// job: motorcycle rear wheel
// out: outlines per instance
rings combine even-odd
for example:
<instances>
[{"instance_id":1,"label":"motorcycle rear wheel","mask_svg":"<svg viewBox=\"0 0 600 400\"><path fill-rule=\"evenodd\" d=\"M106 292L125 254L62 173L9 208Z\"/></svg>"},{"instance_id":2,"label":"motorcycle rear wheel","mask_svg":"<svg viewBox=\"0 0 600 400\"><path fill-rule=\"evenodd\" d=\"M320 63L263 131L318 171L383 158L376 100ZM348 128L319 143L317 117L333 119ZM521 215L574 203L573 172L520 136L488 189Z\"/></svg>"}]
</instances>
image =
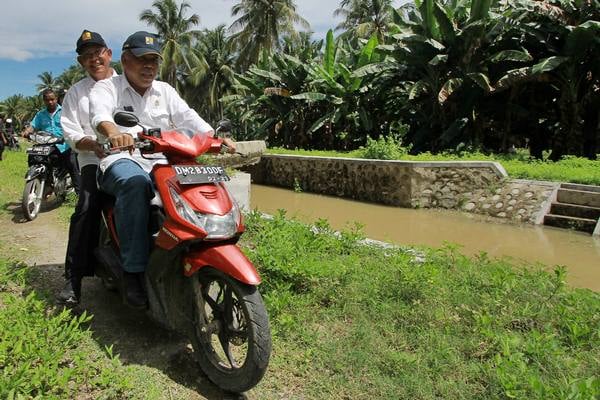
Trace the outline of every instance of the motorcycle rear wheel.
<instances>
[{"instance_id":1,"label":"motorcycle rear wheel","mask_svg":"<svg viewBox=\"0 0 600 400\"><path fill-rule=\"evenodd\" d=\"M224 390L240 393L251 389L263 378L267 368L271 351L271 338L267 313L260 294L255 286L246 285L213 268L205 267L192 277L192 289L194 297L193 311L195 335L191 338L195 354L202 369L211 381Z\"/></svg>"},{"instance_id":2,"label":"motorcycle rear wheel","mask_svg":"<svg viewBox=\"0 0 600 400\"><path fill-rule=\"evenodd\" d=\"M39 178L34 178L26 183L23 193L22 200L22 208L25 218L30 221L34 220L38 216L41 206L43 195L43 181Z\"/></svg>"}]
</instances>

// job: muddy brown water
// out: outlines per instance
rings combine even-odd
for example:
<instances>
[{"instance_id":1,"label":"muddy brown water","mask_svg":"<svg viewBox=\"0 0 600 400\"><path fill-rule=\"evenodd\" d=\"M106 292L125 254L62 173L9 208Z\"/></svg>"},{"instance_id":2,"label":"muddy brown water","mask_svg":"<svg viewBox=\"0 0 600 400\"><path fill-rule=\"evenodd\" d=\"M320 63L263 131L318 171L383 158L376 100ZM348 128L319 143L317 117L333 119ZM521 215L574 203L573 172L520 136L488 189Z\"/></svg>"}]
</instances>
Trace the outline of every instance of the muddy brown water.
<instances>
[{"instance_id":1,"label":"muddy brown water","mask_svg":"<svg viewBox=\"0 0 600 400\"><path fill-rule=\"evenodd\" d=\"M285 189L253 184L251 192L251 207L272 215L279 209L285 209L290 216L294 216L305 222L313 222L319 218L326 218L334 229L346 228L357 222L364 225L363 231L367 237L403 245L421 245L440 247L446 242L458 244L464 254L472 255L484 252L493 257L509 257L529 263L541 263L551 268L557 265L567 266L567 280L571 285L600 291L600 239L578 232L541 226L511 224L487 217L466 213L445 210L397 208L308 193L298 193Z\"/></svg>"}]
</instances>

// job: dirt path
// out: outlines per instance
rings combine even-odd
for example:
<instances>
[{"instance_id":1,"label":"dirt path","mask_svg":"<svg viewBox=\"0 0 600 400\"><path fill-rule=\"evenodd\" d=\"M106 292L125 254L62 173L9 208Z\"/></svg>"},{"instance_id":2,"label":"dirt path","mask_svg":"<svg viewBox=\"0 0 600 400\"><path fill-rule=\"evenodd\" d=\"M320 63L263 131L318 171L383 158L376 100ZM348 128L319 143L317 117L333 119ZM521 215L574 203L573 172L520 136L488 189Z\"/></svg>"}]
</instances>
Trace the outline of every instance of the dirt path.
<instances>
[{"instance_id":1,"label":"dirt path","mask_svg":"<svg viewBox=\"0 0 600 400\"><path fill-rule=\"evenodd\" d=\"M243 399L248 397L224 393L207 380L193 359L188 341L181 337L161 327L147 317L145 313L136 312L123 305L118 294L105 290L98 279L86 278L83 283L81 304L74 312L80 312L84 310L93 315L91 329L94 338L101 347L113 345L114 354L119 354L124 365L139 365L150 369L147 374L149 379L159 379L165 386L166 398L189 399ZM0 240L5 244L4 255L14 257L35 266L36 276L31 285L36 291L48 293L53 297L62 288L64 280L63 276L65 251L67 242L67 226L57 218L57 210L42 210L38 218L30 222L25 222L19 204L13 203L8 206L9 215L0 216Z\"/></svg>"}]
</instances>

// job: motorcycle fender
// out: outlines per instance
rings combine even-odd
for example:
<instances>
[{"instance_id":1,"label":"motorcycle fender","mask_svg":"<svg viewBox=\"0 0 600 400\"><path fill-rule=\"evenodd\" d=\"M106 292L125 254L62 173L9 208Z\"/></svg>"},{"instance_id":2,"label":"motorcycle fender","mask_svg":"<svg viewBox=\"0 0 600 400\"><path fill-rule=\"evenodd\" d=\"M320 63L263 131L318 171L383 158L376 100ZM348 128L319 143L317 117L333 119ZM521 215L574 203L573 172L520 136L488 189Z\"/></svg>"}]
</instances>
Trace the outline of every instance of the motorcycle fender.
<instances>
[{"instance_id":1,"label":"motorcycle fender","mask_svg":"<svg viewBox=\"0 0 600 400\"><path fill-rule=\"evenodd\" d=\"M47 166L43 165L32 165L28 170L25 176L25 180L28 181L32 180L41 175L45 174Z\"/></svg>"},{"instance_id":2,"label":"motorcycle fender","mask_svg":"<svg viewBox=\"0 0 600 400\"><path fill-rule=\"evenodd\" d=\"M199 250L195 250L184 256L184 274L189 277L203 267L210 266L223 272L244 283L251 285L257 285L261 281L257 271L251 262L235 244L223 244L221 245L209 246Z\"/></svg>"}]
</instances>

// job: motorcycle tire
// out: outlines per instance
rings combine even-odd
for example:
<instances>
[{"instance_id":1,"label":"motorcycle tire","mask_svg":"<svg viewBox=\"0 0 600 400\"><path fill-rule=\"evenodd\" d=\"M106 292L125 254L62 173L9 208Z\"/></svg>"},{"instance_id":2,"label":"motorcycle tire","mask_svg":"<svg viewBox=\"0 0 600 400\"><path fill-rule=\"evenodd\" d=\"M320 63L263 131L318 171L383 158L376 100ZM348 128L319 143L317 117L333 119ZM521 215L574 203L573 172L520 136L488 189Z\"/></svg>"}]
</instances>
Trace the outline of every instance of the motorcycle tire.
<instances>
[{"instance_id":1,"label":"motorcycle tire","mask_svg":"<svg viewBox=\"0 0 600 400\"><path fill-rule=\"evenodd\" d=\"M43 197L43 183L42 179L38 178L34 178L26 183L23 193L22 200L22 210L26 219L30 221L34 220L38 215L41 208L42 201Z\"/></svg>"},{"instance_id":2,"label":"motorcycle tire","mask_svg":"<svg viewBox=\"0 0 600 400\"><path fill-rule=\"evenodd\" d=\"M194 334L192 340L195 355L201 368L211 381L224 390L239 393L249 390L261 380L267 369L271 351L271 337L267 313L261 296L256 287L244 284L216 269L205 267L192 276Z\"/></svg>"}]
</instances>

